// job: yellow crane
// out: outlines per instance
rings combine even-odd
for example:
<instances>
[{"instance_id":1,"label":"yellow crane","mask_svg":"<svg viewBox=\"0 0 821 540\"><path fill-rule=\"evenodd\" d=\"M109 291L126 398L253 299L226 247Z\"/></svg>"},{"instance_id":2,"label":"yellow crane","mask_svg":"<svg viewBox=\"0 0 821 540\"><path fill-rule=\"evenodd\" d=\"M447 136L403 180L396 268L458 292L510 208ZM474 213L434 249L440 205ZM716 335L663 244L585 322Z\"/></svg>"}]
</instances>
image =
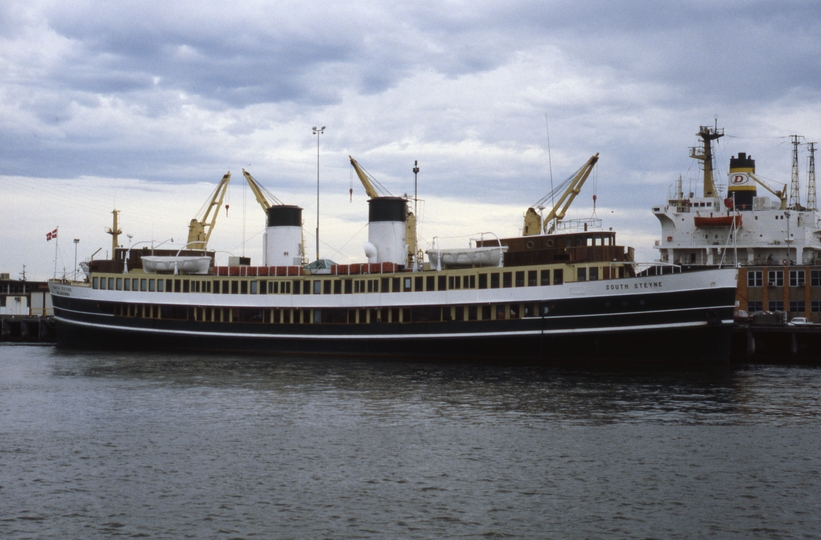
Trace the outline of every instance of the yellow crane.
<instances>
[{"instance_id":1,"label":"yellow crane","mask_svg":"<svg viewBox=\"0 0 821 540\"><path fill-rule=\"evenodd\" d=\"M351 164L364 187L367 194L370 198L377 198L387 196L392 196L390 192L364 170L353 157L349 156ZM380 187L377 192L375 185Z\"/></svg>"},{"instance_id":2,"label":"yellow crane","mask_svg":"<svg viewBox=\"0 0 821 540\"><path fill-rule=\"evenodd\" d=\"M780 210L787 210L787 184L783 184L782 190L777 190L772 187L766 182L753 173L749 172L746 174L751 178L757 183L763 187L778 198L780 202Z\"/></svg>"},{"instance_id":3,"label":"yellow crane","mask_svg":"<svg viewBox=\"0 0 821 540\"><path fill-rule=\"evenodd\" d=\"M242 170L243 174L257 201L265 213L270 208L271 204L270 200L279 205L284 204L260 184L256 180L254 177L243 168Z\"/></svg>"},{"instance_id":4,"label":"yellow crane","mask_svg":"<svg viewBox=\"0 0 821 540\"><path fill-rule=\"evenodd\" d=\"M367 194L370 198L388 197L392 196L389 191L364 170L353 157L349 156L351 164L364 187ZM408 244L408 252L407 261L408 267L413 265L416 249L416 219L413 212L408 211L406 226L406 237ZM378 191L375 186L379 187Z\"/></svg>"},{"instance_id":5,"label":"yellow crane","mask_svg":"<svg viewBox=\"0 0 821 540\"><path fill-rule=\"evenodd\" d=\"M523 236L538 235L542 229L547 234L554 233L557 225L564 218L569 207L580 191L584 183L598 160L598 153L593 156L578 170L554 190L540 200L527 210L524 220ZM552 204L551 212L543 220L535 208L544 208L547 203ZM554 204L553 199L556 194L560 194L558 199Z\"/></svg>"},{"instance_id":6,"label":"yellow crane","mask_svg":"<svg viewBox=\"0 0 821 540\"><path fill-rule=\"evenodd\" d=\"M230 170L223 177L208 201L204 205L199 214L202 217L196 217L190 220L188 239L186 247L190 249L206 249L207 244L214 227L219 210L222 205L231 175Z\"/></svg>"}]
</instances>

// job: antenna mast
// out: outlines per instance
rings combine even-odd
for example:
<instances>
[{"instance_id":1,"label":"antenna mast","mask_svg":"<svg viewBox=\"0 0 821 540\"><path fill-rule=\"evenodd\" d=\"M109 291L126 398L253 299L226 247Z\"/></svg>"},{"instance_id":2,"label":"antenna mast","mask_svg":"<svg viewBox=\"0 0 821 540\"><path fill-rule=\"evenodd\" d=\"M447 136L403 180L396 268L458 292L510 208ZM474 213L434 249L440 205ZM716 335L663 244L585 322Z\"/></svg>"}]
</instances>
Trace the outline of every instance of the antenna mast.
<instances>
[{"instance_id":1,"label":"antenna mast","mask_svg":"<svg viewBox=\"0 0 821 540\"><path fill-rule=\"evenodd\" d=\"M689 156L702 162L704 174L703 187L703 195L705 198L718 196L713 176L713 160L711 142L724 136L724 130L707 126L700 126L700 130L697 134L702 140L702 146L699 148L691 148Z\"/></svg>"},{"instance_id":2,"label":"antenna mast","mask_svg":"<svg viewBox=\"0 0 821 540\"><path fill-rule=\"evenodd\" d=\"M807 203L809 211L817 211L816 192L816 180L815 169L814 154L816 150L816 142L807 143L810 154L808 164L808 192Z\"/></svg>"},{"instance_id":3,"label":"antenna mast","mask_svg":"<svg viewBox=\"0 0 821 540\"><path fill-rule=\"evenodd\" d=\"M113 228L106 228L104 231L112 236L112 247L111 258L114 259L115 255L115 251L119 244L119 236L122 232L118 225L118 218L119 210L114 209L112 212L113 216Z\"/></svg>"},{"instance_id":4,"label":"antenna mast","mask_svg":"<svg viewBox=\"0 0 821 540\"><path fill-rule=\"evenodd\" d=\"M794 147L793 152L792 171L790 191L789 202L789 208L796 210L800 210L800 195L799 180L798 157L799 135L791 135L792 143Z\"/></svg>"},{"instance_id":5,"label":"antenna mast","mask_svg":"<svg viewBox=\"0 0 821 540\"><path fill-rule=\"evenodd\" d=\"M419 262L422 258L416 253L417 239L417 218L418 214L417 210L418 200L418 192L417 179L420 169L418 166L418 160L415 160L413 169L412 170L414 174L414 202L413 235L412 241L413 243L413 266L414 270L419 270L421 266Z\"/></svg>"}]
</instances>

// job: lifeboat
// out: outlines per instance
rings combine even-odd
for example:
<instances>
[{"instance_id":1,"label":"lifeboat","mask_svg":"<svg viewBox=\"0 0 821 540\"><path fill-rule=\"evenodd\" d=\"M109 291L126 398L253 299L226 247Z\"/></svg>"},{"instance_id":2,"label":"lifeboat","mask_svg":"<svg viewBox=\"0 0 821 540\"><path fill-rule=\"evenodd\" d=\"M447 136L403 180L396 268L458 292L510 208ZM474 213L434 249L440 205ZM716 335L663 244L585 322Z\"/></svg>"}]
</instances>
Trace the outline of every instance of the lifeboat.
<instances>
[{"instance_id":1,"label":"lifeboat","mask_svg":"<svg viewBox=\"0 0 821 540\"><path fill-rule=\"evenodd\" d=\"M742 215L735 215L733 216L720 216L714 217L698 216L694 217L694 224L696 228L715 227L731 227L734 223L736 228L740 228L742 225Z\"/></svg>"},{"instance_id":2,"label":"lifeboat","mask_svg":"<svg viewBox=\"0 0 821 540\"><path fill-rule=\"evenodd\" d=\"M211 258L207 256L194 257L190 256L141 256L143 268L146 273L173 273L196 274L203 275L208 274Z\"/></svg>"},{"instance_id":3,"label":"lifeboat","mask_svg":"<svg viewBox=\"0 0 821 540\"><path fill-rule=\"evenodd\" d=\"M502 266L503 255L507 250L509 246L498 246L496 247L476 247L461 249L453 249L431 250L426 251L432 267L440 266L446 268L475 267Z\"/></svg>"}]
</instances>

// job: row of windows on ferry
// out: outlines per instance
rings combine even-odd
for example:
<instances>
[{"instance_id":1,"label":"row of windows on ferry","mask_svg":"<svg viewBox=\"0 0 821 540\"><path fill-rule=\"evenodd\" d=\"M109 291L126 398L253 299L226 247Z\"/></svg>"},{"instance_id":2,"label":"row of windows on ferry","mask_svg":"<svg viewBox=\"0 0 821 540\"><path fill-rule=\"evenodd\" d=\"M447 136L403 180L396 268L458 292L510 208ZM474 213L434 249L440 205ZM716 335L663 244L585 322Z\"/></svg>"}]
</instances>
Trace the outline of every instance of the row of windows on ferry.
<instances>
[{"instance_id":1,"label":"row of windows on ferry","mask_svg":"<svg viewBox=\"0 0 821 540\"><path fill-rule=\"evenodd\" d=\"M116 316L173 320L190 320L202 322L263 323L282 324L337 323L354 324L377 323L391 323L506 320L549 315L552 309L549 304L525 303L516 303L458 306L438 306L354 309L338 308L306 309L282 308L222 308L112 303L100 305L101 309Z\"/></svg>"},{"instance_id":2,"label":"row of windows on ferry","mask_svg":"<svg viewBox=\"0 0 821 540\"><path fill-rule=\"evenodd\" d=\"M804 287L806 284L806 269L788 270L789 287ZM768 287L784 287L785 270L768 270L766 275ZM747 283L748 287L763 287L764 270L747 270ZM821 270L810 270L810 286L821 286Z\"/></svg>"},{"instance_id":3,"label":"row of windows on ferry","mask_svg":"<svg viewBox=\"0 0 821 540\"><path fill-rule=\"evenodd\" d=\"M147 278L92 277L92 288L99 289L150 292L184 292L227 294L336 294L425 291L437 291L467 289L488 289L533 286L560 285L565 282L564 269L553 269L483 273L463 276L457 275L385 277L358 279L347 278L338 279L253 280L168 278L164 279ZM624 267L617 268L591 266L576 268L576 281L590 281L624 277Z\"/></svg>"},{"instance_id":4,"label":"row of windows on ferry","mask_svg":"<svg viewBox=\"0 0 821 540\"><path fill-rule=\"evenodd\" d=\"M806 313L806 303L802 300L790 300L788 303L789 313ZM748 299L747 306L747 311L751 313L760 311L764 311L764 302L760 300L754 301ZM771 300L767 302L767 310L772 312L779 311L784 311L785 305L784 301L780 300ZM815 313L821 313L821 301L817 300L810 301L810 312Z\"/></svg>"}]
</instances>

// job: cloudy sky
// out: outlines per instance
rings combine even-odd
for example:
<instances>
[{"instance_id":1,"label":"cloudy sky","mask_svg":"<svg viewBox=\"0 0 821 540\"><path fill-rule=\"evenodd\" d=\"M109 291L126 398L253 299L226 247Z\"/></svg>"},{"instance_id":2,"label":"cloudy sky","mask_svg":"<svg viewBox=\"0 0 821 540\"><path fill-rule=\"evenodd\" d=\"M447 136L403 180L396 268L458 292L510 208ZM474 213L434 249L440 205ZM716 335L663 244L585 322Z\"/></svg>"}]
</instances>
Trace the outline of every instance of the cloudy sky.
<instances>
[{"instance_id":1,"label":"cloudy sky","mask_svg":"<svg viewBox=\"0 0 821 540\"><path fill-rule=\"evenodd\" d=\"M680 174L687 189L699 191L698 164L687 155L700 125L718 125L727 135L719 141L716 167L725 175L730 155L752 153L760 175L779 183L789 182L793 133L813 142L821 140L821 12L816 1L533 1L249 1L234 3L202 1L4 1L0 7L0 271L40 280L73 269L76 244L79 261L103 257L110 248L111 210L120 210L121 243L186 239L188 221L198 214L223 174L230 170L234 178L209 245L223 254L247 255L259 264L265 215L242 180L243 167L282 202L304 207L306 248L313 259L317 208L317 139L311 127L327 126L320 140L320 255L341 262L362 261L368 201L347 160L350 154L395 195L414 192L412 164L419 162L420 234L423 248L436 236L462 246L474 232L491 231L504 236L519 234L524 211L593 155L600 152L600 162L567 217L587 218L594 212L645 260L652 259L659 226L650 209L666 199ZM45 235L59 226L58 245ZM806 150L802 148L802 182L806 173Z\"/></svg>"}]
</instances>

